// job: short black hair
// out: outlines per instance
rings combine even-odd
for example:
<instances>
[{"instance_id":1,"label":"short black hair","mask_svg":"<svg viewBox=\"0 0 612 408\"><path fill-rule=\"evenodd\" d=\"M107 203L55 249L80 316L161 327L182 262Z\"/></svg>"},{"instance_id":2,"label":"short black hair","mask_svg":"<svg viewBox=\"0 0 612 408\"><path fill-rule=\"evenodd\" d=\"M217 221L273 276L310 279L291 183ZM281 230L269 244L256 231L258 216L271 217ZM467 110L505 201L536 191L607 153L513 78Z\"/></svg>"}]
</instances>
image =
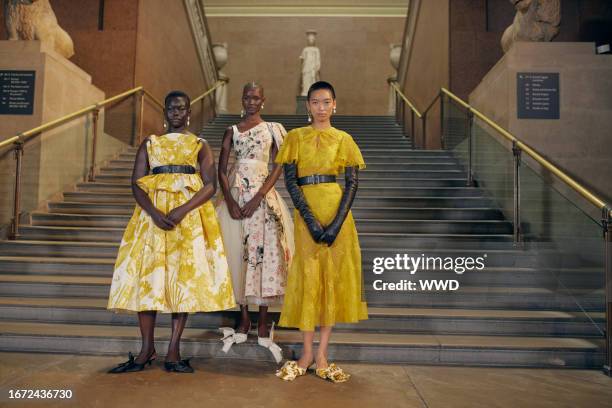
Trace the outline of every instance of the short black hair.
<instances>
[{"instance_id":1,"label":"short black hair","mask_svg":"<svg viewBox=\"0 0 612 408\"><path fill-rule=\"evenodd\" d=\"M187 102L189 108L191 102L190 98L185 92L178 90L173 90L167 94L164 100L164 106L167 106L170 100L174 98L181 97L186 98Z\"/></svg>"},{"instance_id":2,"label":"short black hair","mask_svg":"<svg viewBox=\"0 0 612 408\"><path fill-rule=\"evenodd\" d=\"M318 81L314 83L310 86L310 87L307 94L307 98L310 99L311 93L318 90L325 89L329 90L331 94L333 99L336 99L335 91L332 85L329 83L325 81Z\"/></svg>"}]
</instances>

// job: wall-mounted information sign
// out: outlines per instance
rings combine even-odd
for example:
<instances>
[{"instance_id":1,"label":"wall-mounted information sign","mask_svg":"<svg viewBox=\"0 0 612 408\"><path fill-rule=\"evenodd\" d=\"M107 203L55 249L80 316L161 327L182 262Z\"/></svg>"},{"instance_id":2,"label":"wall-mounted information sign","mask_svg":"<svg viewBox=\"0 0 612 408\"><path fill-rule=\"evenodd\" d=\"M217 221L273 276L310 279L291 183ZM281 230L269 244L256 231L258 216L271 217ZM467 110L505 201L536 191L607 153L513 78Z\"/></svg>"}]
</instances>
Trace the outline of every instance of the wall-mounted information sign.
<instances>
[{"instance_id":1,"label":"wall-mounted information sign","mask_svg":"<svg viewBox=\"0 0 612 408\"><path fill-rule=\"evenodd\" d=\"M559 104L559 73L527 73L519 72L517 75L517 113L519 119L560 119Z\"/></svg>"},{"instance_id":2,"label":"wall-mounted information sign","mask_svg":"<svg viewBox=\"0 0 612 408\"><path fill-rule=\"evenodd\" d=\"M0 70L0 114L15 115L29 115L33 114L34 100L35 76L35 71L4 70Z\"/></svg>"}]
</instances>

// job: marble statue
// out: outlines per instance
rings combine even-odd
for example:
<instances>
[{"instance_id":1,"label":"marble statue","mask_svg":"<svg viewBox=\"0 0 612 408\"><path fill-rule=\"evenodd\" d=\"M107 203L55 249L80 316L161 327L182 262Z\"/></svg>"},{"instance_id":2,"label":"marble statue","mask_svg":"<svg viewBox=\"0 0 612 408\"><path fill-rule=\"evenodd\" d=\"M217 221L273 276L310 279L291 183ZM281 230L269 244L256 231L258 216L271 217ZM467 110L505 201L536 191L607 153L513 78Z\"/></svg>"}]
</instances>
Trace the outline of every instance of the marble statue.
<instances>
[{"instance_id":1,"label":"marble statue","mask_svg":"<svg viewBox=\"0 0 612 408\"><path fill-rule=\"evenodd\" d=\"M38 40L66 58L69 58L74 55L74 48L72 40L68 33L61 28L58 23L56 17L48 0L4 0L4 6L5 22L9 40Z\"/></svg>"},{"instance_id":2,"label":"marble statue","mask_svg":"<svg viewBox=\"0 0 612 408\"><path fill-rule=\"evenodd\" d=\"M217 113L228 113L227 102L227 84L229 81L229 77L221 69L226 65L228 57L227 43L212 44L212 48L215 59L215 64L218 71L217 75L219 80L224 82L224 84L217 88L215 92L216 109Z\"/></svg>"},{"instance_id":3,"label":"marble statue","mask_svg":"<svg viewBox=\"0 0 612 408\"><path fill-rule=\"evenodd\" d=\"M315 45L316 35L316 31L312 30L306 31L307 37L307 46L302 51L300 58L302 61L302 68L301 95L306 96L309 88L313 83L319 80L319 73L321 62L319 49Z\"/></svg>"},{"instance_id":4,"label":"marble statue","mask_svg":"<svg viewBox=\"0 0 612 408\"><path fill-rule=\"evenodd\" d=\"M399 65L402 49L402 44L390 44L390 62L395 72L390 77L386 78L389 85L388 115L394 115L396 110L396 95L395 91L390 84L397 81L397 72Z\"/></svg>"},{"instance_id":5,"label":"marble statue","mask_svg":"<svg viewBox=\"0 0 612 408\"><path fill-rule=\"evenodd\" d=\"M514 42L521 41L540 42L551 41L558 34L561 17L561 7L560 0L510 0L517 10L512 24L504 31L501 41L501 45L504 52L508 51Z\"/></svg>"}]
</instances>

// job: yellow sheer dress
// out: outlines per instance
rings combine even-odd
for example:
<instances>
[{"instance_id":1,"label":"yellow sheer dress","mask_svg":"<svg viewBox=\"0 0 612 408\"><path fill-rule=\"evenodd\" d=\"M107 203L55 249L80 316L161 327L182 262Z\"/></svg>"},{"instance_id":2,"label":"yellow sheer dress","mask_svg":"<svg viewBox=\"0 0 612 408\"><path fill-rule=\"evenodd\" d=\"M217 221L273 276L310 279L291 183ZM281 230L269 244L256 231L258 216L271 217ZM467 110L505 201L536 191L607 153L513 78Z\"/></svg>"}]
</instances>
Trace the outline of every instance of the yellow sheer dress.
<instances>
[{"instance_id":1,"label":"yellow sheer dress","mask_svg":"<svg viewBox=\"0 0 612 408\"><path fill-rule=\"evenodd\" d=\"M231 279L222 241L219 225L213 205L210 201L188 213L174 229L165 231L156 226L149 215L137 205L124 233L115 266L107 308L119 311L205 312L229 309L235 306ZM197 174L150 174L137 180L138 186L147 193L154 206L166 214L187 201L204 186L201 176ZM147 149L150 168L165 165L189 165L197 168L197 159L203 140L192 134L172 133L160 136L150 136Z\"/></svg>"},{"instance_id":2,"label":"yellow sheer dress","mask_svg":"<svg viewBox=\"0 0 612 408\"><path fill-rule=\"evenodd\" d=\"M294 209L295 253L291 264L279 326L296 327L303 331L313 331L316 326L332 326L336 323L353 323L367 318L367 306L363 298L362 286L361 253L353 215L349 212L333 244L316 243L312 238L306 225L298 211ZM297 163L298 178L315 174L343 174L344 167L366 168L361 153L350 135L333 127L322 131L309 126L292 130L288 133L275 161L280 164ZM337 212L344 190L336 183L322 183L300 187L313 214L324 227L332 222Z\"/></svg>"}]
</instances>

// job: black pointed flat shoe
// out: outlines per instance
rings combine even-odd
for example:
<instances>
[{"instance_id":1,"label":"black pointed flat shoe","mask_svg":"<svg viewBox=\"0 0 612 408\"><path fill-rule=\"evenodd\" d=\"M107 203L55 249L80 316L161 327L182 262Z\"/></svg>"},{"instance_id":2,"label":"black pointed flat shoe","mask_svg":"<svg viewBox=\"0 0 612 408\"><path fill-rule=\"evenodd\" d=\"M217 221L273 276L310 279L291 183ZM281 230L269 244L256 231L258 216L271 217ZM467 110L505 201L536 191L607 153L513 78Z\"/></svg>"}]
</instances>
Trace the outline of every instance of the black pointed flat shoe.
<instances>
[{"instance_id":1,"label":"black pointed flat shoe","mask_svg":"<svg viewBox=\"0 0 612 408\"><path fill-rule=\"evenodd\" d=\"M136 363L133 355L130 351L128 354L128 361L119 364L115 367L109 370L108 373L116 374L130 372L135 372L142 371L147 364L151 365L156 358L156 354L154 349L152 353L149 357L145 363Z\"/></svg>"},{"instance_id":2,"label":"black pointed flat shoe","mask_svg":"<svg viewBox=\"0 0 612 408\"><path fill-rule=\"evenodd\" d=\"M189 359L186 359L175 362L164 362L164 367L167 372L188 373L193 373L194 369L190 366L189 361Z\"/></svg>"}]
</instances>

